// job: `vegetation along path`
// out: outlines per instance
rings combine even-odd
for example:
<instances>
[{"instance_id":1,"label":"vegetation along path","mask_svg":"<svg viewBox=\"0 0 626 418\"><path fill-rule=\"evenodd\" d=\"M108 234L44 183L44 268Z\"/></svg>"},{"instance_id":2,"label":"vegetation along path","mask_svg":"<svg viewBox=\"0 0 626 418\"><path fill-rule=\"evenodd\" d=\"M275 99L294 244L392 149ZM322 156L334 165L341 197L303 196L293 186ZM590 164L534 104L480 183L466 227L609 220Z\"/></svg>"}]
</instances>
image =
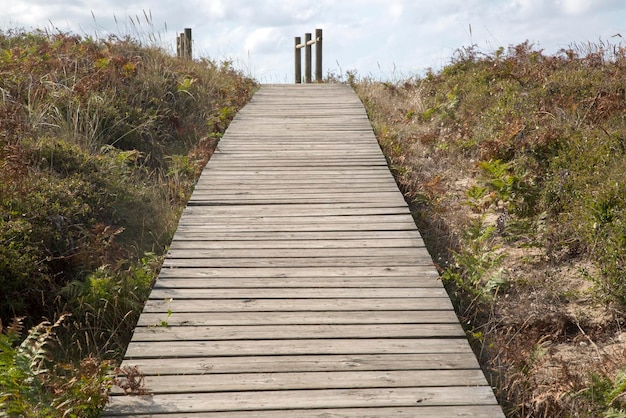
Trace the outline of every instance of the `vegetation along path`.
<instances>
[{"instance_id":1,"label":"vegetation along path","mask_svg":"<svg viewBox=\"0 0 626 418\"><path fill-rule=\"evenodd\" d=\"M113 392L104 416L167 414L174 416L264 417L363 416L454 416L503 417L502 413L470 347L403 198L387 166L362 105L350 86L325 84L264 86L235 118L202 175L183 215L168 255L127 350L123 366L135 367L145 376L146 395L124 396L121 390Z\"/></svg>"}]
</instances>

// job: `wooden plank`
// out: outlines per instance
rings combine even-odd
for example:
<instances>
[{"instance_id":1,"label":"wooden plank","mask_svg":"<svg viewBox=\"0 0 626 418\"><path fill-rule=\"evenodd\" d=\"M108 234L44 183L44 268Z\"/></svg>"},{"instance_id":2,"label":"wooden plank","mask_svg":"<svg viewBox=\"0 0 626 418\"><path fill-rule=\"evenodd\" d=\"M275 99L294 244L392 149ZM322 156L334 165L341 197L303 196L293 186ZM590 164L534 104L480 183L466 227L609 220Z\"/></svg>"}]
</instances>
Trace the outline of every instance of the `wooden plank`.
<instances>
[{"instance_id":1,"label":"wooden plank","mask_svg":"<svg viewBox=\"0 0 626 418\"><path fill-rule=\"evenodd\" d=\"M219 225L233 225L242 224L246 225L255 224L292 224L296 225L320 223L332 225L337 224L382 224L387 223L394 224L398 223L405 224L409 229L414 229L414 222L411 214L399 214L369 215L363 216L359 215L339 216L301 216L297 217L279 216L266 217L261 214L257 216L214 219L210 217L181 218L182 225L193 225L200 224L204 226Z\"/></svg>"},{"instance_id":2,"label":"wooden plank","mask_svg":"<svg viewBox=\"0 0 626 418\"><path fill-rule=\"evenodd\" d=\"M241 184L250 180L254 180L260 183L264 181L279 187L282 181L287 185L293 182L293 184L312 184L318 182L321 184L346 185L353 184L364 184L370 181L385 185L393 180L390 173L389 177L366 170L357 171L355 168L349 173L337 173L332 175L325 172L330 170L328 167L310 168L309 169L301 167L299 172L297 168L281 167L274 167L275 171L273 176L270 171L263 171L259 168L250 167L249 169L235 167L231 170L216 169L212 172L206 174L207 168L204 173L208 176L214 177L215 183L236 183ZM199 180L200 185L206 184L206 180Z\"/></svg>"},{"instance_id":3,"label":"wooden plank","mask_svg":"<svg viewBox=\"0 0 626 418\"><path fill-rule=\"evenodd\" d=\"M334 159L321 156L314 158L311 156L301 159L284 159L279 162L274 160L272 165L272 160L246 158L240 158L241 154L235 154L231 155L224 155L224 159L229 157L233 159L238 159L238 163L218 162L214 162L209 170L241 171L246 172L254 170L295 170L299 169L303 170L338 169L362 170L367 172L374 167L386 167L386 161L381 158L370 158L366 156L357 159L350 158L346 155L341 158Z\"/></svg>"},{"instance_id":4,"label":"wooden plank","mask_svg":"<svg viewBox=\"0 0 626 418\"><path fill-rule=\"evenodd\" d=\"M346 219L342 222L335 222L325 223L320 219L313 219L309 222L295 218L285 218L293 220L290 221L280 222L271 217L257 222L252 221L248 223L240 221L240 219L233 218L228 221L221 223L207 219L205 223L203 220L182 220L179 224L179 229L185 232L198 231L218 231L226 229L230 232L239 231L244 231L287 232L292 231L315 232L324 232L367 231L381 231L412 230L412 225L410 221L399 221L395 222L391 221L374 223L362 223L356 222Z\"/></svg>"},{"instance_id":5,"label":"wooden plank","mask_svg":"<svg viewBox=\"0 0 626 418\"><path fill-rule=\"evenodd\" d=\"M463 353L474 356L464 336L463 338L428 338L338 339L251 340L199 341L161 341L139 342L132 341L128 347L125 358L129 360L144 358L188 357L238 356L287 355L365 354L386 354Z\"/></svg>"},{"instance_id":6,"label":"wooden plank","mask_svg":"<svg viewBox=\"0 0 626 418\"><path fill-rule=\"evenodd\" d=\"M400 222L372 223L368 224L358 223L346 223L337 224L291 224L249 224L245 225L229 224L224 225L214 224L204 224L200 223L190 225L186 223L179 226L178 230L182 232L224 231L229 232L242 231L249 232L320 232L324 231L328 232L339 231L400 231L411 230L415 227L409 222Z\"/></svg>"},{"instance_id":7,"label":"wooden plank","mask_svg":"<svg viewBox=\"0 0 626 418\"><path fill-rule=\"evenodd\" d=\"M367 354L351 355L303 355L299 356L289 355L274 356L270 355L264 356L221 357L217 356L206 357L174 358L163 359L159 358L141 358L125 361L124 365L132 367L136 366L145 375L191 375L204 374L302 372L365 371L414 370L446 370L479 369L478 363L474 356L470 356L464 353Z\"/></svg>"},{"instance_id":8,"label":"wooden plank","mask_svg":"<svg viewBox=\"0 0 626 418\"><path fill-rule=\"evenodd\" d=\"M191 229L186 231L177 231L174 237L175 241L192 240L202 240L225 241L230 240L265 241L271 239L278 241L283 240L309 240L314 246L315 241L324 239L343 240L370 239L393 239L394 236L399 239L421 238L416 230L372 231L262 231L221 231L211 230L202 232Z\"/></svg>"},{"instance_id":9,"label":"wooden plank","mask_svg":"<svg viewBox=\"0 0 626 418\"><path fill-rule=\"evenodd\" d=\"M192 258L212 259L215 258L225 259L232 258L285 258L289 257L298 258L351 258L384 257L390 256L397 257L419 257L420 251L415 251L421 247L401 247L383 248L379 247L371 248L366 247L360 248L302 248L256 248L252 249L246 248L225 248L221 249L217 248L200 248L170 249L167 254L168 257L177 259Z\"/></svg>"},{"instance_id":10,"label":"wooden plank","mask_svg":"<svg viewBox=\"0 0 626 418\"><path fill-rule=\"evenodd\" d=\"M366 192L349 194L341 193L321 193L317 194L295 193L269 194L254 196L238 196L234 194L226 194L204 193L200 192L191 196L193 201L222 204L259 204L278 203L289 204L293 202L302 203L318 203L341 202L349 203L356 202L369 202L383 200L399 204L404 202L403 197L397 193L381 193L373 195Z\"/></svg>"},{"instance_id":11,"label":"wooden plank","mask_svg":"<svg viewBox=\"0 0 626 418\"><path fill-rule=\"evenodd\" d=\"M418 253L412 256L404 257L390 255L348 258L349 257L330 257L318 258L314 257L302 258L249 258L243 257L239 258L217 259L191 258L179 259L167 258L162 266L167 267L196 267L200 268L245 267L251 268L278 267L367 267L406 266L428 266L432 265L432 261L427 254Z\"/></svg>"},{"instance_id":12,"label":"wooden plank","mask_svg":"<svg viewBox=\"0 0 626 418\"><path fill-rule=\"evenodd\" d=\"M278 160L274 166L259 166L259 167L244 165L214 165L208 164L203 170L203 174L224 178L228 177L232 178L236 175L243 175L245 178L255 176L268 177L272 176L272 173L280 178L289 176L293 178L304 180L319 179L328 179L343 180L346 184L353 180L362 181L368 178L381 180L386 179L390 180L394 178L388 170L386 166L379 163L373 164L369 162L360 164L350 165L346 165L340 160L333 164L293 166L293 162L289 164L282 164ZM233 159L237 156L234 155L229 157ZM207 181L202 178L198 181Z\"/></svg>"},{"instance_id":13,"label":"wooden plank","mask_svg":"<svg viewBox=\"0 0 626 418\"><path fill-rule=\"evenodd\" d=\"M458 320L453 311L415 311L378 311L375 315L370 311L325 311L316 313L299 311L293 312L257 312L253 314L241 312L225 312L199 313L173 312L167 314L142 312L137 324L138 327L159 327L165 323L169 326L259 325L271 324L275 325L336 324L440 324L444 323L453 324L458 324Z\"/></svg>"},{"instance_id":14,"label":"wooden plank","mask_svg":"<svg viewBox=\"0 0 626 418\"><path fill-rule=\"evenodd\" d=\"M267 123L265 124L259 123L254 127L258 130L253 129L239 129L239 133L248 133L252 135L256 134L260 130L265 130L267 135L273 133L280 134L284 137L288 137L289 131L293 131L296 132L305 130L314 133L322 134L327 133L340 134L345 133L349 134L368 133L372 132L370 128L364 128L358 124L345 125L333 124L329 124L323 128L318 128L311 123L290 124L284 123Z\"/></svg>"},{"instance_id":15,"label":"wooden plank","mask_svg":"<svg viewBox=\"0 0 626 418\"><path fill-rule=\"evenodd\" d=\"M200 417L241 418L249 418L253 416L257 418L368 418L390 417L401 418L430 418L435 417L462 418L504 418L501 408L497 405L461 405L459 406L427 406L387 407L365 408L317 409L299 409L254 411L251 415L251 411L231 411L209 412L205 411L196 413L167 413L168 418ZM155 415L131 415L137 418L153 418Z\"/></svg>"},{"instance_id":16,"label":"wooden plank","mask_svg":"<svg viewBox=\"0 0 626 418\"><path fill-rule=\"evenodd\" d=\"M394 186L391 182L392 178L382 178L379 176L366 173L354 173L347 183L345 177L341 176L324 176L322 172L311 173L306 175L288 172L277 172L274 176L268 175L260 175L255 172L246 172L242 170L237 170L237 173L218 172L210 174L213 177L211 182L201 181L196 185L198 191L216 185L257 186L266 186L267 189L291 188L292 186L321 185L336 187L344 190L352 185L356 191L363 193L368 183L372 183L373 188L385 186L391 188ZM339 202L329 202L329 204L335 204ZM388 202L379 202L386 205ZM382 191L376 191L377 194ZM386 191L388 194L392 191Z\"/></svg>"},{"instance_id":17,"label":"wooden plank","mask_svg":"<svg viewBox=\"0 0 626 418\"><path fill-rule=\"evenodd\" d=\"M359 278L300 278L296 279L274 278L255 278L251 279L241 278L196 278L176 277L170 278L160 277L155 283L154 288L182 289L192 289L196 288L207 289L223 288L240 289L259 288L270 289L305 288L395 288L428 287L441 287L441 283L433 278L424 278L418 279L414 277L386 278Z\"/></svg>"},{"instance_id":18,"label":"wooden plank","mask_svg":"<svg viewBox=\"0 0 626 418\"><path fill-rule=\"evenodd\" d=\"M371 143L369 147L363 143L359 144L348 143L340 147L317 147L313 148L308 146L294 145L286 145L281 148L277 146L272 147L272 142L267 142L267 149L258 149L263 146L260 143L256 150L247 143L242 143L235 147L218 147L214 154L217 158L214 160L215 164L230 160L233 155L241 156L241 158L232 159L233 164L239 164L243 161L271 161L272 157L281 157L274 160L279 164L283 164L288 163L294 160L305 160L314 163L318 162L321 164L342 162L349 163L353 161L366 160L370 160L378 163L385 158ZM341 163L336 165L341 167Z\"/></svg>"},{"instance_id":19,"label":"wooden plank","mask_svg":"<svg viewBox=\"0 0 626 418\"><path fill-rule=\"evenodd\" d=\"M343 149L330 149L326 150L286 147L282 149L265 150L263 151L244 149L234 150L235 149L227 150L220 148L215 152L216 158L211 164L215 166L228 162L228 160L232 160L233 164L243 166L245 162L258 162L266 165L271 162L273 156L276 164L285 166L291 164L296 161L301 161L308 166L318 165L321 166L331 165L343 168L353 165L360 162L364 166L380 166L385 160L379 151L372 149L368 150L363 147L355 148L353 144L352 149L346 147Z\"/></svg>"},{"instance_id":20,"label":"wooden plank","mask_svg":"<svg viewBox=\"0 0 626 418\"><path fill-rule=\"evenodd\" d=\"M247 144L246 139L246 135L248 135L249 140L256 143L266 141L270 144L289 142L289 145L296 146L306 144L328 144L338 146L346 145L349 146L365 145L372 146L372 141L373 131L370 129L362 129L355 125L347 126L341 131L342 137L340 140L336 135L329 134L327 130L319 130L309 127L307 132L302 125L295 124L288 127L291 129L286 129L280 130L280 125L275 123L268 123L263 125L268 131L262 132L251 133L249 129L243 129L239 130L239 127L245 128L244 124L240 124L236 123L234 129L224 135L223 139L228 139L228 144L234 144L241 145L244 149Z\"/></svg>"},{"instance_id":21,"label":"wooden plank","mask_svg":"<svg viewBox=\"0 0 626 418\"><path fill-rule=\"evenodd\" d=\"M235 180L231 179L217 179L209 184L197 184L194 190L198 192L218 194L231 193L286 193L303 192L312 193L321 190L334 193L362 192L377 193L384 192L382 193L394 192L397 187L395 184L387 184L383 183L373 184L368 184L370 180L353 182L351 185L345 185L329 182L322 182L310 181L306 183L299 181L288 182L286 179L280 186L268 182L250 183L242 179Z\"/></svg>"},{"instance_id":22,"label":"wooden plank","mask_svg":"<svg viewBox=\"0 0 626 418\"><path fill-rule=\"evenodd\" d=\"M365 299L352 298L336 299L226 299L186 299L156 298L152 294L144 307L145 312L166 312L173 310L180 312L265 312L306 311L314 312L323 311L360 311L367 310L371 311L416 310L451 310L452 306L449 297L435 298L404 298L400 297L384 299L379 298Z\"/></svg>"},{"instance_id":23,"label":"wooden plank","mask_svg":"<svg viewBox=\"0 0 626 418\"><path fill-rule=\"evenodd\" d=\"M345 168L338 167L331 169L328 167L308 167L303 169L299 169L291 167L282 167L279 165L275 167L260 169L242 170L249 174L266 176L279 175L286 175L308 179L317 177L350 179L353 176L363 176L381 178L393 178L387 167L388 166L369 166ZM210 176L215 172L219 172L223 175L229 174L233 176L233 171L237 173L242 171L241 167L234 167L231 171L226 166L213 168L210 162L203 170L203 174Z\"/></svg>"},{"instance_id":24,"label":"wooden plank","mask_svg":"<svg viewBox=\"0 0 626 418\"><path fill-rule=\"evenodd\" d=\"M225 190L261 190L284 191L291 192L294 190L316 190L320 188L337 192L346 192L367 190L371 192L386 191L384 192L395 191L398 186L386 180L380 181L376 181L376 179L369 179L366 181L353 181L349 184L330 181L323 181L320 179L310 179L306 180L298 179L286 179L279 184L271 183L269 179L264 181L260 179L254 182L237 178L225 178L221 179L216 179L210 183L200 183L195 186L195 190L204 190L208 191Z\"/></svg>"},{"instance_id":25,"label":"wooden plank","mask_svg":"<svg viewBox=\"0 0 626 418\"><path fill-rule=\"evenodd\" d=\"M347 137L345 145L321 141L313 143L311 142L295 141L291 138L284 138L278 142L268 138L254 141L242 139L238 141L234 139L222 142L215 152L219 159L225 159L236 154L246 160L270 160L274 156L284 157L277 163L281 163L285 160L303 159L308 156L310 161L322 161L370 159L376 161L386 158L380 152L379 144L373 144L360 137L353 140ZM320 157L328 157L328 160L324 160Z\"/></svg>"},{"instance_id":26,"label":"wooden plank","mask_svg":"<svg viewBox=\"0 0 626 418\"><path fill-rule=\"evenodd\" d=\"M303 210L305 214L309 209L355 209L355 208L367 210L374 208L384 209L391 208L402 208L408 211L407 203L404 200L400 202L374 201L368 202L332 202L310 203L289 202L285 205L267 204L260 204L252 206L243 202L235 203L226 207L214 207L206 206L207 210L223 211L225 209L233 210L233 214L242 211L249 211L256 208L259 212L271 208L276 209L279 211L287 211L291 213L296 213ZM198 204L190 201L187 208L193 209L194 207L198 209Z\"/></svg>"},{"instance_id":27,"label":"wooden plank","mask_svg":"<svg viewBox=\"0 0 626 418\"><path fill-rule=\"evenodd\" d=\"M252 210L265 214L271 213L271 209L275 209L285 211L289 213L298 213L314 215L326 215L325 211L347 211L347 213L366 214L370 211L382 211L383 215L388 210L403 210L399 213L410 213L405 201L400 204L395 204L377 201L364 203L358 202L340 203L336 202L312 204L301 204L294 202L284 205L260 205L253 208L246 204L234 205L228 208L207 208L187 207L184 211L196 211L196 213L204 213L205 210L216 211L222 211L226 209L236 214L240 212L248 212ZM373 214L382 214L379 212L373 212ZM345 214L341 212L336 215Z\"/></svg>"},{"instance_id":28,"label":"wooden plank","mask_svg":"<svg viewBox=\"0 0 626 418\"><path fill-rule=\"evenodd\" d=\"M282 187L319 187L323 185L338 187L347 187L352 186L356 188L378 187L382 186L397 187L393 179L388 177L372 176L365 178L355 178L351 179L327 177L307 178L297 178L286 176L279 178L272 176L260 177L262 176L251 176L248 178L234 177L230 175L216 175L211 177L211 181L201 181L196 184L195 190L210 188L214 186L222 186L243 185L251 187L256 187L268 189Z\"/></svg>"},{"instance_id":29,"label":"wooden plank","mask_svg":"<svg viewBox=\"0 0 626 418\"><path fill-rule=\"evenodd\" d=\"M311 158L300 160L284 160L278 163L275 160L273 165L271 160L249 159L240 160L239 163L229 164L225 162L223 164L217 163L213 164L208 170L218 170L228 172L251 172L257 170L262 170L293 171L298 170L349 169L357 171L361 170L365 173L374 167L386 167L386 161L383 159L370 159L364 158L358 159L350 159L346 158L334 160L328 159L317 161ZM238 153L231 156L226 156L234 159L239 157Z\"/></svg>"},{"instance_id":30,"label":"wooden plank","mask_svg":"<svg viewBox=\"0 0 626 418\"><path fill-rule=\"evenodd\" d=\"M325 152L319 152L315 150L297 149L301 147L291 145L273 146L266 143L262 146L273 148L266 151L250 150L225 152L218 148L211 161L202 169L224 177L235 169L244 171L257 170L263 175L269 175L275 167L281 168L276 174L284 174L283 171L292 171L304 180L307 173L314 174L319 178L342 180L344 184L349 184L353 179L344 175L349 174L356 174L389 181L393 179L391 173L385 169L385 158L381 155L376 156L374 151L360 151L332 149ZM363 144L350 144L350 148L363 148ZM303 166L293 166L298 162ZM268 164L274 160L275 165ZM229 171L227 167L234 167ZM328 176L321 176L326 172ZM248 146L241 144L242 148Z\"/></svg>"},{"instance_id":31,"label":"wooden plank","mask_svg":"<svg viewBox=\"0 0 626 418\"><path fill-rule=\"evenodd\" d=\"M270 396L265 392L238 392L179 394L167 394L148 396L112 396L110 402L109 414L147 413L225 411L266 410L283 409L379 407L394 406L410 406L467 405L494 405L493 394L490 387L410 387L412 388L340 389L318 390L273 391Z\"/></svg>"},{"instance_id":32,"label":"wooden plank","mask_svg":"<svg viewBox=\"0 0 626 418\"><path fill-rule=\"evenodd\" d=\"M274 267L262 268L257 267L253 268L237 267L215 269L209 268L192 268L188 267L166 268L161 269L159 277L213 278L330 278L359 277L363 278L382 277L399 277L432 278L437 279L438 275L432 265L427 266L378 266L341 268L335 267L300 267L290 266L278 268Z\"/></svg>"},{"instance_id":33,"label":"wooden plank","mask_svg":"<svg viewBox=\"0 0 626 418\"><path fill-rule=\"evenodd\" d=\"M160 287L153 289L150 299L165 299L169 298L178 299L236 299L240 298L247 299L315 299L325 298L334 299L357 298L363 299L368 298L444 298L448 296L443 287L391 288L285 288L278 290L271 288L226 288L202 289L190 288L176 289Z\"/></svg>"},{"instance_id":34,"label":"wooden plank","mask_svg":"<svg viewBox=\"0 0 626 418\"><path fill-rule=\"evenodd\" d=\"M217 155L227 155L232 153L236 153L251 158L266 158L276 155L287 155L298 159L303 154L310 153L316 155L327 155L332 156L338 153L351 152L358 157L365 155L374 158L385 158L381 154L378 144L373 144L364 137L361 137L357 140L350 140L350 138L345 138L346 144L338 144L335 142L320 141L314 142L303 142L297 143L292 140L273 141L269 139L252 141L251 139L238 141L233 138L222 142L216 151Z\"/></svg>"},{"instance_id":35,"label":"wooden plank","mask_svg":"<svg viewBox=\"0 0 626 418\"><path fill-rule=\"evenodd\" d=\"M339 203L374 203L378 199L364 193L362 197L346 196L339 194L332 195L332 194L313 196L289 196L288 194L277 196L255 197L245 199L222 195L218 196L202 195L193 196L187 204L194 205L240 205L244 204L253 205L278 204L287 204L298 203L305 204L328 203L334 202ZM381 196L380 199L396 204L401 204L405 202L400 194L396 196Z\"/></svg>"},{"instance_id":36,"label":"wooden plank","mask_svg":"<svg viewBox=\"0 0 626 418\"><path fill-rule=\"evenodd\" d=\"M198 249L207 250L211 249L216 250L241 249L348 249L359 249L374 248L378 249L397 248L420 248L425 247L423 240L418 238L408 239L354 239L350 240L328 239L309 240L311 239L291 240L260 239L254 240L228 240L212 241L207 239L203 240L179 240L173 241L170 247L170 251Z\"/></svg>"},{"instance_id":37,"label":"wooden plank","mask_svg":"<svg viewBox=\"0 0 626 418\"><path fill-rule=\"evenodd\" d=\"M484 381L484 375L480 369L475 370L421 370L369 371L323 372L274 373L255 373L187 375L146 376L145 381L145 388L153 394L198 393L237 391L324 389L428 387L480 386ZM113 395L122 394L121 389L112 392Z\"/></svg>"},{"instance_id":38,"label":"wooden plank","mask_svg":"<svg viewBox=\"0 0 626 418\"><path fill-rule=\"evenodd\" d=\"M397 186L391 183L391 179L382 179L378 176L366 175L354 175L348 183L342 183L346 178L323 176L321 172L319 175L304 175L285 172L277 172L275 176L259 175L254 172L246 172L239 169L237 173L214 175L210 183L202 181L196 185L195 191L199 193L218 193L238 189L245 191L250 189L265 193L292 193L299 191L310 193L323 192L343 193L359 197L366 193L392 195L397 193ZM394 200L382 201L366 201L367 205L353 206L358 208L369 207L383 207L402 206L406 208L406 202L399 203ZM343 202L322 202L329 207L337 207ZM351 203L343 201L344 205ZM290 205L298 202L291 202Z\"/></svg>"},{"instance_id":39,"label":"wooden plank","mask_svg":"<svg viewBox=\"0 0 626 418\"><path fill-rule=\"evenodd\" d=\"M270 122L265 124L259 123L254 127L258 130L250 129L239 129L239 133L248 133L252 135L256 134L260 130L265 130L267 134L279 134L283 137L289 137L289 131L298 132L303 130L319 134L327 133L338 134L346 133L351 135L361 133L368 133L372 132L371 129L364 128L358 124L345 125L329 124L323 128L318 128L311 123L301 123L297 124L277 123Z\"/></svg>"},{"instance_id":40,"label":"wooden plank","mask_svg":"<svg viewBox=\"0 0 626 418\"><path fill-rule=\"evenodd\" d=\"M235 217L249 217L252 215L261 215L265 217L284 216L290 216L295 217L303 215L312 216L337 216L389 214L408 214L409 212L406 206L386 207L370 207L359 205L353 205L357 207L334 207L330 205L326 208L309 205L257 205L253 206L249 205L234 205L229 207L209 206L204 207L194 206L188 206L183 212L182 217L192 217L196 216L200 218Z\"/></svg>"},{"instance_id":41,"label":"wooden plank","mask_svg":"<svg viewBox=\"0 0 626 418\"><path fill-rule=\"evenodd\" d=\"M254 340L287 340L296 338L301 340L312 339L343 338L421 338L444 337L464 337L465 334L459 324L451 324L387 324L313 325L308 324L288 325L257 325L251 326L245 325L217 326L157 326L136 328L133 337L133 342L166 341L199 341Z\"/></svg>"},{"instance_id":42,"label":"wooden plank","mask_svg":"<svg viewBox=\"0 0 626 418\"><path fill-rule=\"evenodd\" d=\"M350 148L346 146L342 149L317 149L295 148L266 150L262 151L246 149L242 150L219 148L215 153L216 158L210 163L214 166L227 163L233 155L237 156L236 160L230 161L234 164L244 166L246 162L258 162L268 166L273 161L277 164L284 165L288 165L299 160L307 165L335 165L341 167L353 164L355 162L363 162L366 167L370 163L377 165L385 161L379 150L372 149L368 150L363 147L355 148Z\"/></svg>"},{"instance_id":43,"label":"wooden plank","mask_svg":"<svg viewBox=\"0 0 626 418\"><path fill-rule=\"evenodd\" d=\"M384 157L381 153L378 144L368 141L367 137L346 135L345 142L314 142L306 137L300 137L300 141L292 139L288 140L277 140L267 137L263 140L257 138L245 140L241 135L238 142L235 136L229 136L230 140L221 142L215 152L219 155L224 155L223 152L230 151L243 154L250 158L267 157L271 155L274 151L278 153L277 155L287 155L298 158L307 153L318 155L334 154L332 152L338 152L353 151L352 156L357 157L365 154L374 157ZM357 142L360 146L356 149L353 142Z\"/></svg>"},{"instance_id":44,"label":"wooden plank","mask_svg":"<svg viewBox=\"0 0 626 418\"><path fill-rule=\"evenodd\" d=\"M304 184L297 183L292 185L283 184L279 187L274 185L268 185L227 182L215 182L209 185L198 185L195 190L197 193L216 194L216 195L229 193L240 196L251 196L271 193L278 194L304 192L311 194L320 192L321 189L326 193L342 193L363 192L367 193L394 192L397 187L396 185L367 185L366 183L350 185L345 186L325 183L319 184L312 183Z\"/></svg>"}]
</instances>

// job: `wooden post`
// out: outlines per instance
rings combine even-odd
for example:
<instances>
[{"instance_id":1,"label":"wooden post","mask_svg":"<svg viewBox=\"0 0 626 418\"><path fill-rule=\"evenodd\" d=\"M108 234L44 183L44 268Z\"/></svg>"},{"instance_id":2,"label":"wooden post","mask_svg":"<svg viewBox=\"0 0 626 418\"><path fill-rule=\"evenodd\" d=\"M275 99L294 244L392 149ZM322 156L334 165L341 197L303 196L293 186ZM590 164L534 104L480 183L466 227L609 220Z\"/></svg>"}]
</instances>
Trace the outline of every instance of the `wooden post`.
<instances>
[{"instance_id":1,"label":"wooden post","mask_svg":"<svg viewBox=\"0 0 626 418\"><path fill-rule=\"evenodd\" d=\"M322 29L316 29L315 34L316 49L315 53L316 61L315 78L316 82L321 83L323 75L322 74Z\"/></svg>"},{"instance_id":2,"label":"wooden post","mask_svg":"<svg viewBox=\"0 0 626 418\"><path fill-rule=\"evenodd\" d=\"M190 60L192 60L192 29L190 28L185 28L184 30L185 44L185 59Z\"/></svg>"},{"instance_id":3,"label":"wooden post","mask_svg":"<svg viewBox=\"0 0 626 418\"><path fill-rule=\"evenodd\" d=\"M190 60L192 59L192 41L191 28L185 28L184 31L177 36L177 56L179 59Z\"/></svg>"},{"instance_id":4,"label":"wooden post","mask_svg":"<svg viewBox=\"0 0 626 418\"><path fill-rule=\"evenodd\" d=\"M302 80L301 69L301 47L300 49L299 45L301 42L301 37L295 37L295 82L296 84L300 84Z\"/></svg>"},{"instance_id":5,"label":"wooden post","mask_svg":"<svg viewBox=\"0 0 626 418\"><path fill-rule=\"evenodd\" d=\"M305 83L312 83L312 71L311 67L312 55L312 48L310 42L312 37L311 33L305 33Z\"/></svg>"},{"instance_id":6,"label":"wooden post","mask_svg":"<svg viewBox=\"0 0 626 418\"><path fill-rule=\"evenodd\" d=\"M305 42L301 42L301 37L295 37L295 83L302 83L301 53L300 49L305 47L305 72L304 83L312 83L312 45L316 43L315 81L321 83L322 81L322 29L316 29L315 34L315 39L312 39L311 33L305 33Z\"/></svg>"},{"instance_id":7,"label":"wooden post","mask_svg":"<svg viewBox=\"0 0 626 418\"><path fill-rule=\"evenodd\" d=\"M184 32L181 32L179 35L179 41L180 45L179 58L181 59L185 59L185 39Z\"/></svg>"}]
</instances>

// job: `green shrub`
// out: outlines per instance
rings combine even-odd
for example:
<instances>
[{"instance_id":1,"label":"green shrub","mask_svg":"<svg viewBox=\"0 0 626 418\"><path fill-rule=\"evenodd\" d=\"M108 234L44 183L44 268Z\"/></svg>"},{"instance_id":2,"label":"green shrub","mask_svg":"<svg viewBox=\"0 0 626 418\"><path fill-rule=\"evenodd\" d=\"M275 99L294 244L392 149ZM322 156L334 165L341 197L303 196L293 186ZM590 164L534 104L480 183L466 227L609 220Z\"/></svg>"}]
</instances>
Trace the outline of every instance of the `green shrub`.
<instances>
[{"instance_id":1,"label":"green shrub","mask_svg":"<svg viewBox=\"0 0 626 418\"><path fill-rule=\"evenodd\" d=\"M626 417L626 399L623 398L626 391L626 369L622 369L614 376L610 376L604 373L593 373L591 376L591 383L589 387L575 394L575 397L590 399L596 407L593 413L606 418L619 418Z\"/></svg>"},{"instance_id":2,"label":"green shrub","mask_svg":"<svg viewBox=\"0 0 626 418\"><path fill-rule=\"evenodd\" d=\"M227 64L216 64L209 60L183 62L154 47L147 47L132 39L114 37L98 40L60 33L10 31L0 33L0 74L3 80L3 99L0 103L0 262L0 317L6 321L12 317L28 315L31 326L41 317L53 318L58 308L59 294L70 283L88 281L93 272L106 265L119 274L118 260L138 260L147 252L162 253L171 238L180 212L210 151L195 151L216 143L204 139L221 134L236 112L250 97L255 84Z\"/></svg>"},{"instance_id":3,"label":"green shrub","mask_svg":"<svg viewBox=\"0 0 626 418\"><path fill-rule=\"evenodd\" d=\"M125 345L129 341L144 303L148 296L162 260L162 257L157 257L153 254L147 254L141 261L132 263L120 262L116 268L104 265L88 275L86 279L71 281L59 294L66 300L64 309L73 312L75 320L69 324L63 336L69 343L74 344L74 348L81 356L94 355L105 358L117 355L125 350Z\"/></svg>"},{"instance_id":4,"label":"green shrub","mask_svg":"<svg viewBox=\"0 0 626 418\"><path fill-rule=\"evenodd\" d=\"M453 284L456 290L461 292L458 299L459 304L463 306L463 298L470 299L470 307L490 303L495 292L501 287L505 285L505 281L497 269L506 255L497 251L498 247L493 240L496 230L496 226L485 226L483 217L471 222L463 232L461 249L453 252L451 265L442 272L442 279Z\"/></svg>"}]
</instances>

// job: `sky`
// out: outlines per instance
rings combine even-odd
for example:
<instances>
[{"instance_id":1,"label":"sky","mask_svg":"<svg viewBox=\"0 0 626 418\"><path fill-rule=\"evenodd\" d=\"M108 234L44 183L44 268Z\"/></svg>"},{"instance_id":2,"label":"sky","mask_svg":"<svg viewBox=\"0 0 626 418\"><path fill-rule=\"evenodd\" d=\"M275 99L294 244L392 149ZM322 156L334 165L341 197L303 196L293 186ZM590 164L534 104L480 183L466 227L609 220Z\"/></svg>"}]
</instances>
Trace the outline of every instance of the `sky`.
<instances>
[{"instance_id":1,"label":"sky","mask_svg":"<svg viewBox=\"0 0 626 418\"><path fill-rule=\"evenodd\" d=\"M218 61L232 61L234 66L263 83L290 83L294 81L294 37L315 32L316 27L323 29L323 74L345 75L347 71L354 71L358 76L393 81L424 75L428 69L438 70L450 62L456 51L472 45L487 53L521 43L527 40L548 53L555 53L564 48L600 42L626 45L626 0L324 0L98 0L0 0L0 28L6 30L19 28L58 30L88 36L105 37L110 34L134 36L147 43L154 42L174 53L177 33L188 27L192 29L194 58L205 57Z\"/></svg>"}]
</instances>

